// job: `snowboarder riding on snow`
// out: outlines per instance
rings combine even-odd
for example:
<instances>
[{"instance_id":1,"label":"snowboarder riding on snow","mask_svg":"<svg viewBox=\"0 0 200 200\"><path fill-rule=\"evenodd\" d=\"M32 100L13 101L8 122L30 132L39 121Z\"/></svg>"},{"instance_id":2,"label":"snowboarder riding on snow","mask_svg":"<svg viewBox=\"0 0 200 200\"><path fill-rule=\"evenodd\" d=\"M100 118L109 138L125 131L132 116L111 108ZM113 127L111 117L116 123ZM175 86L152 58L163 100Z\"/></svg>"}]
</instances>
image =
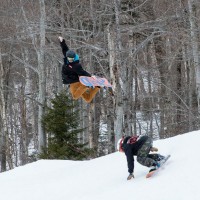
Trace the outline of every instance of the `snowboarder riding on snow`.
<instances>
[{"instance_id":1,"label":"snowboarder riding on snow","mask_svg":"<svg viewBox=\"0 0 200 200\"><path fill-rule=\"evenodd\" d=\"M97 92L98 92L100 88L98 87L93 88L89 88L79 82L79 76L87 76L92 77L95 79L96 77L83 70L82 66L79 61L79 57L74 51L70 50L69 49L65 42L65 40L60 36L57 38L59 39L62 50L64 57L64 64L62 68L62 76L63 84L69 84L70 86L70 91L72 95L73 99L77 100L78 99L81 97L88 103L90 103L95 96Z\"/></svg>"},{"instance_id":2,"label":"snowboarder riding on snow","mask_svg":"<svg viewBox=\"0 0 200 200\"><path fill-rule=\"evenodd\" d=\"M160 167L160 163L165 157L159 154L153 153L155 154L150 154L150 150L151 152L156 151L158 151L158 149L154 147L153 146L153 142L151 138L147 136L140 136L142 137L134 136L126 136L128 137L123 137L118 141L118 145L117 147L118 151L123 152L124 152L127 158L128 169L129 175L127 178L127 180L134 178L134 173L133 175L134 169L134 156L137 156L137 160L141 165L146 166L150 168L150 170L149 172L157 169Z\"/></svg>"}]
</instances>

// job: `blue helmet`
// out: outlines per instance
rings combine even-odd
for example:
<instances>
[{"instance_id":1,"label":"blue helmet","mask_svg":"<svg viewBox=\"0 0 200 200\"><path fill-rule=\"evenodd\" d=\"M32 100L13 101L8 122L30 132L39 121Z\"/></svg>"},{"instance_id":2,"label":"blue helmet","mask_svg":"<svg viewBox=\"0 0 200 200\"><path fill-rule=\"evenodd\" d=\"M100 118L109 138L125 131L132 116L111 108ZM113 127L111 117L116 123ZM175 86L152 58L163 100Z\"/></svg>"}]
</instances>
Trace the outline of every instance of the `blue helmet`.
<instances>
[{"instance_id":1,"label":"blue helmet","mask_svg":"<svg viewBox=\"0 0 200 200\"><path fill-rule=\"evenodd\" d=\"M69 49L66 53L66 57L69 58L75 58L76 54L74 51L70 50Z\"/></svg>"}]
</instances>

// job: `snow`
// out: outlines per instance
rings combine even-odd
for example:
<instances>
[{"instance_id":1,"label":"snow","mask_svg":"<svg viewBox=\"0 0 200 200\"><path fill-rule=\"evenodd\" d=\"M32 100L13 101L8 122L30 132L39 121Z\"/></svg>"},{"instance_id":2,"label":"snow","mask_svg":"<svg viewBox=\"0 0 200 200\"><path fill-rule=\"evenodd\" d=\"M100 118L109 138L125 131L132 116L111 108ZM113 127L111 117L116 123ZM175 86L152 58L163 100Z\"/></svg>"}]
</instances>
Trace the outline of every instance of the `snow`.
<instances>
[{"instance_id":1,"label":"snow","mask_svg":"<svg viewBox=\"0 0 200 200\"><path fill-rule=\"evenodd\" d=\"M197 131L162 140L155 141L153 145L159 148L159 153L164 155L171 154L171 158L167 162L165 166L155 176L148 179L145 178L148 168L140 165L135 160L135 168L134 172L135 178L129 181L125 180L128 176L126 158L124 154L117 152L110 155L87 161L52 160L41 160L0 174L0 199L5 200L93 200L120 200L125 199L129 200L133 199L138 200L186 200L190 199L195 200L200 200L199 184L200 176L199 170L200 160L200 131Z\"/></svg>"}]
</instances>

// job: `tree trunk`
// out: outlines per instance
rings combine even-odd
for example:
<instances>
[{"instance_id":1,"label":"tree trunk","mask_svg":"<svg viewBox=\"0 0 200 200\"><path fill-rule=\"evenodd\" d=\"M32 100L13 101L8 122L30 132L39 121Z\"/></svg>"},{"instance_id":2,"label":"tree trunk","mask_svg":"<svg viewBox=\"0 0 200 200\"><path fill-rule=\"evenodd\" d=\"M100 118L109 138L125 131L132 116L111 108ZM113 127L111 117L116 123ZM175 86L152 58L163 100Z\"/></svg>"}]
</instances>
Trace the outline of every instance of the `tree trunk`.
<instances>
[{"instance_id":1,"label":"tree trunk","mask_svg":"<svg viewBox=\"0 0 200 200\"><path fill-rule=\"evenodd\" d=\"M196 88L197 94L198 108L198 112L200 115L200 66L198 44L198 34L197 32L198 28L196 24L196 10L195 1L193 0L188 0L189 14L190 29L191 41L192 51L194 63L194 68L196 72Z\"/></svg>"},{"instance_id":2,"label":"tree trunk","mask_svg":"<svg viewBox=\"0 0 200 200\"><path fill-rule=\"evenodd\" d=\"M112 74L115 76L115 82L116 80L114 91L115 89L115 103L114 101L115 109L114 129L115 137L115 148L117 147L117 143L123 134L123 119L124 111L123 102L122 89L126 90L125 89L123 85L125 77L123 77L123 70L126 71L126 69L120 70L120 69L122 66L121 57L122 47L121 40L120 21L119 16L120 18L120 11L119 13L120 7L120 0L114 0L115 20L115 24L116 28L115 33L116 31L116 37L114 33L113 33L111 37L114 37L116 42L116 48L112 49L116 51L115 59L116 61L116 65L112 66L111 70L113 70Z\"/></svg>"},{"instance_id":3,"label":"tree trunk","mask_svg":"<svg viewBox=\"0 0 200 200\"><path fill-rule=\"evenodd\" d=\"M38 53L37 51L38 56L38 60L39 82L39 98L38 100L40 104L39 103L38 122L38 129L39 147L39 153L41 153L43 148L44 150L46 146L46 140L45 131L42 125L41 120L43 115L45 111L46 92L46 87L45 68L45 64L44 62L45 58L45 54L44 50L45 46L45 5L44 0L39 0L40 6L40 45Z\"/></svg>"},{"instance_id":4,"label":"tree trunk","mask_svg":"<svg viewBox=\"0 0 200 200\"><path fill-rule=\"evenodd\" d=\"M1 53L1 48L0 50L0 111L1 109L0 115L1 113L0 118L1 125L0 128L0 164L1 166L0 170L1 172L6 171L6 139L7 127L6 110L6 106L5 91L7 88L6 89L4 83L5 77L5 73L3 65Z\"/></svg>"}]
</instances>

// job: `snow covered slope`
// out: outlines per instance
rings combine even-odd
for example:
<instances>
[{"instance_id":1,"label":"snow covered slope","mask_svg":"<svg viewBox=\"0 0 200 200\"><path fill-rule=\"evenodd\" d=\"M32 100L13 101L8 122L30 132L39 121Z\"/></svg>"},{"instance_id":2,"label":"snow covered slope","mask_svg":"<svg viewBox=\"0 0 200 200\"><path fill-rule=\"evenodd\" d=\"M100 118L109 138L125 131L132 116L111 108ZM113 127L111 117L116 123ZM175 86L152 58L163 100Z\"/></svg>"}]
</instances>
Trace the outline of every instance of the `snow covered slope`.
<instances>
[{"instance_id":1,"label":"snow covered slope","mask_svg":"<svg viewBox=\"0 0 200 200\"><path fill-rule=\"evenodd\" d=\"M154 146L159 147L159 153L164 155L171 154L170 158L163 169L155 176L149 179L145 178L148 168L142 166L135 161L135 179L128 181L126 179L128 175L127 168L126 158L124 154L118 152L99 158L88 161L74 161L52 160L41 160L0 174L0 199L3 200L113 200L120 200L124 199L129 200L199 200L200 196L199 186L200 178L199 165L200 167L200 131L193 132L167 139L154 142Z\"/></svg>"}]
</instances>

